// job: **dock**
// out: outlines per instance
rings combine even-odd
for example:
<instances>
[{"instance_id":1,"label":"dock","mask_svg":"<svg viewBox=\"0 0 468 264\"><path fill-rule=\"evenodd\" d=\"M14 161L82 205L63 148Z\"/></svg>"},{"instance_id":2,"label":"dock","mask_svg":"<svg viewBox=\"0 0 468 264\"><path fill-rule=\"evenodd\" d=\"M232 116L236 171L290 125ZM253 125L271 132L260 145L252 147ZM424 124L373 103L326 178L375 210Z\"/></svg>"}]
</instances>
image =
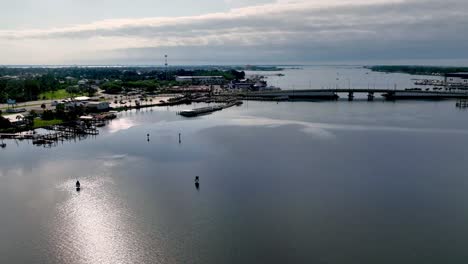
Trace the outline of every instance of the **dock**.
<instances>
[{"instance_id":1,"label":"dock","mask_svg":"<svg viewBox=\"0 0 468 264\"><path fill-rule=\"evenodd\" d=\"M178 114L183 116L186 117L193 117L201 115L207 114L229 108L235 106L239 106L243 104L242 101L232 100L233 101L228 101L226 104L222 105L211 106L207 107L197 108L190 110L184 110L178 113Z\"/></svg>"},{"instance_id":2,"label":"dock","mask_svg":"<svg viewBox=\"0 0 468 264\"><path fill-rule=\"evenodd\" d=\"M468 99L459 99L458 101L457 99L456 106L458 108L464 109L468 108Z\"/></svg>"},{"instance_id":3,"label":"dock","mask_svg":"<svg viewBox=\"0 0 468 264\"><path fill-rule=\"evenodd\" d=\"M94 136L99 135L99 131L94 125L90 125L78 124L73 122L43 128L48 132L43 134L38 134L32 131L15 133L0 133L0 139L21 140L19 141L28 140L32 141L32 144L37 146L50 147L57 146L59 142L70 141L74 141L84 139L90 136Z\"/></svg>"}]
</instances>

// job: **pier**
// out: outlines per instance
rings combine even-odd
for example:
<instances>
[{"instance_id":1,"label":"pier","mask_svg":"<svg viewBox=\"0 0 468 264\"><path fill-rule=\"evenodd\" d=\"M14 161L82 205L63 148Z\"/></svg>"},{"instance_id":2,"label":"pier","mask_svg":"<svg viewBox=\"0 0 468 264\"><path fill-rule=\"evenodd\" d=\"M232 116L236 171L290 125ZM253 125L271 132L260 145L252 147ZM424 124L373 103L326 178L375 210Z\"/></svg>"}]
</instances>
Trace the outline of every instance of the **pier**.
<instances>
[{"instance_id":1,"label":"pier","mask_svg":"<svg viewBox=\"0 0 468 264\"><path fill-rule=\"evenodd\" d=\"M242 101L231 100L226 102L226 104L206 107L193 109L191 110L184 110L176 114L181 115L185 117L193 117L218 111L232 107L242 105Z\"/></svg>"}]
</instances>

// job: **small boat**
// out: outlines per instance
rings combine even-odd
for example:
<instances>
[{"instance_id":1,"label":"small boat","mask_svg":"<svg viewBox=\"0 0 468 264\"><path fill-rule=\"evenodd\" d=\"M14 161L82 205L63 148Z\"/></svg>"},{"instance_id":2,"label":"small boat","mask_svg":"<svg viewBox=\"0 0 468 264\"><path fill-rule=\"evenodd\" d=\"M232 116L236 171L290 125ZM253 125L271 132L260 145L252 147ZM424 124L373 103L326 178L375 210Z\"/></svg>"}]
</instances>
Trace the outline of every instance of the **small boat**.
<instances>
[{"instance_id":1,"label":"small boat","mask_svg":"<svg viewBox=\"0 0 468 264\"><path fill-rule=\"evenodd\" d=\"M199 176L196 176L195 179L195 186L198 191L200 186L199 180Z\"/></svg>"},{"instance_id":2,"label":"small boat","mask_svg":"<svg viewBox=\"0 0 468 264\"><path fill-rule=\"evenodd\" d=\"M0 143L0 147L3 148L7 147L6 146L6 143L2 143L4 142Z\"/></svg>"}]
</instances>

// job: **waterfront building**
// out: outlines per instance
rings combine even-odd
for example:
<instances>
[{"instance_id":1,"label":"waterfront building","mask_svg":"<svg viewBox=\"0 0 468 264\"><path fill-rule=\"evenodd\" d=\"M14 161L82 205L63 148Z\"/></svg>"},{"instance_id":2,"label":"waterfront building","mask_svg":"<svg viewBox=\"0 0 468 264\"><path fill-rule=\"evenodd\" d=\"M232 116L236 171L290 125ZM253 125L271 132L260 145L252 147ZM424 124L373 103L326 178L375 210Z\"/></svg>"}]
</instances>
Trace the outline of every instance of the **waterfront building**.
<instances>
[{"instance_id":1,"label":"waterfront building","mask_svg":"<svg viewBox=\"0 0 468 264\"><path fill-rule=\"evenodd\" d=\"M108 110L110 108L110 104L109 102L102 101L98 102L88 102L85 107L91 110L101 111Z\"/></svg>"},{"instance_id":2,"label":"waterfront building","mask_svg":"<svg viewBox=\"0 0 468 264\"><path fill-rule=\"evenodd\" d=\"M445 75L445 83L448 85L459 85L468 86L468 72L461 72L457 73L450 73Z\"/></svg>"},{"instance_id":3,"label":"waterfront building","mask_svg":"<svg viewBox=\"0 0 468 264\"><path fill-rule=\"evenodd\" d=\"M244 80L237 81L233 81L228 85L229 89L238 90L250 90L254 87L256 83L249 80L244 79Z\"/></svg>"},{"instance_id":4,"label":"waterfront building","mask_svg":"<svg viewBox=\"0 0 468 264\"><path fill-rule=\"evenodd\" d=\"M11 125L15 127L19 127L25 124L26 124L26 120L25 115L17 113L18 114L6 115L2 116L7 119L11 124Z\"/></svg>"}]
</instances>

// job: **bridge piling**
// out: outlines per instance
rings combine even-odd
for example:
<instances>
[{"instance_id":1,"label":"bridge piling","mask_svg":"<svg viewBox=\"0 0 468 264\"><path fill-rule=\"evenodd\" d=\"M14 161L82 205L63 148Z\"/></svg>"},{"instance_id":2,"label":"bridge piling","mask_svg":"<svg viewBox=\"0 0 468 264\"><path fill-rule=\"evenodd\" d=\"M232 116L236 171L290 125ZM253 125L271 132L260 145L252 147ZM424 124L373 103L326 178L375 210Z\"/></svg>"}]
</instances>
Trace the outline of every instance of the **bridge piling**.
<instances>
[{"instance_id":1,"label":"bridge piling","mask_svg":"<svg viewBox=\"0 0 468 264\"><path fill-rule=\"evenodd\" d=\"M353 101L354 97L354 92L349 92L348 95L348 101Z\"/></svg>"},{"instance_id":2,"label":"bridge piling","mask_svg":"<svg viewBox=\"0 0 468 264\"><path fill-rule=\"evenodd\" d=\"M375 97L374 92L369 92L367 98L368 96L368 101L373 101Z\"/></svg>"}]
</instances>

